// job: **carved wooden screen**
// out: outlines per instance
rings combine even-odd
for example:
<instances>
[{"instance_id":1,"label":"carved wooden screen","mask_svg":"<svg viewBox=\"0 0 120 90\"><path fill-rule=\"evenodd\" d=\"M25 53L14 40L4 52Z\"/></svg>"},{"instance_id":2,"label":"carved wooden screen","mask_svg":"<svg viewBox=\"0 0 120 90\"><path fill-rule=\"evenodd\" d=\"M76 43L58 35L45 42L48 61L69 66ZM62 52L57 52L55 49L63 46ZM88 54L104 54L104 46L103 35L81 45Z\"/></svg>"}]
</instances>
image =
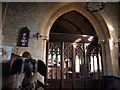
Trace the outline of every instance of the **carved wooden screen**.
<instances>
[{"instance_id":1,"label":"carved wooden screen","mask_svg":"<svg viewBox=\"0 0 120 90\"><path fill-rule=\"evenodd\" d=\"M73 51L72 53L73 48L71 44L72 43L66 43L68 42L64 43L64 79L72 79L73 69L73 60L72 62L73 58Z\"/></svg>"},{"instance_id":2,"label":"carved wooden screen","mask_svg":"<svg viewBox=\"0 0 120 90\"><path fill-rule=\"evenodd\" d=\"M84 47L84 43L77 43L77 45L75 47L75 66L76 78L83 78L84 76L84 64L85 60L84 62L85 58L85 52L84 54L85 50Z\"/></svg>"},{"instance_id":3,"label":"carved wooden screen","mask_svg":"<svg viewBox=\"0 0 120 90\"><path fill-rule=\"evenodd\" d=\"M65 54L64 57L65 57L64 60L64 79L72 79L79 78L83 77L84 67L83 69L84 63L84 56L85 58L84 51L84 44L82 43L76 43L78 44L74 43L67 43L66 41L64 49Z\"/></svg>"},{"instance_id":4,"label":"carved wooden screen","mask_svg":"<svg viewBox=\"0 0 120 90\"><path fill-rule=\"evenodd\" d=\"M76 88L87 87L87 83L91 80L95 79L99 79L102 74L102 59L101 48L98 42L94 42L94 40L92 41L88 41L89 36L86 38L80 35L81 41L78 40L80 40L77 36L78 41L80 42L74 42L76 39L73 41L67 42L72 39L69 39L69 40L65 38L61 37L62 38L61 42L59 39L52 40L48 42L48 46L47 53L48 54L47 61L47 67L48 71L47 78L47 82L51 85L48 87L52 88L51 87L55 89L56 90L60 88L62 90L61 88Z\"/></svg>"},{"instance_id":5,"label":"carved wooden screen","mask_svg":"<svg viewBox=\"0 0 120 90\"><path fill-rule=\"evenodd\" d=\"M48 79L60 79L61 77L61 47L60 43L54 42L55 43L51 42L49 44L48 60Z\"/></svg>"},{"instance_id":6,"label":"carved wooden screen","mask_svg":"<svg viewBox=\"0 0 120 90\"><path fill-rule=\"evenodd\" d=\"M86 57L87 62L87 66L89 67L87 67L88 71L87 76L94 79L96 78L100 78L101 75L103 75L103 70L102 59L101 46L97 43L99 42L96 42L92 41L95 43L92 43L92 42L88 45L86 51L87 49L86 54L87 59Z\"/></svg>"}]
</instances>

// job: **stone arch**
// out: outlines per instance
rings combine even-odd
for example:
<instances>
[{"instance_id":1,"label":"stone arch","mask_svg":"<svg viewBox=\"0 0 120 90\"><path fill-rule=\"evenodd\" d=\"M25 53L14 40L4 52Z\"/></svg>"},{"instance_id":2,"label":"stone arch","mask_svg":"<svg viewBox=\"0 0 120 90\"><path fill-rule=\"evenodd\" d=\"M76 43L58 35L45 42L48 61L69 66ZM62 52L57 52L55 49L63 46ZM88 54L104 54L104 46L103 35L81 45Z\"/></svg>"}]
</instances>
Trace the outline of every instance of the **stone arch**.
<instances>
[{"instance_id":1,"label":"stone arch","mask_svg":"<svg viewBox=\"0 0 120 90\"><path fill-rule=\"evenodd\" d=\"M107 38L111 38L110 37L109 31L105 22L101 15L100 16L99 12L93 13L88 12L82 5L82 3L61 3L56 5L54 7L48 11L46 15L44 15L44 16L41 22L42 22L40 26L40 27L39 31L44 35L42 36L49 37L49 33L51 28L53 24L56 20L57 18L66 13L70 11L73 11L74 10L78 12L88 19L93 26L96 32L100 39L101 36L101 39Z\"/></svg>"},{"instance_id":2,"label":"stone arch","mask_svg":"<svg viewBox=\"0 0 120 90\"><path fill-rule=\"evenodd\" d=\"M50 30L53 24L56 20L58 18L62 15L70 11L74 11L72 10L76 11L81 14L88 19L93 26L98 36L100 41L104 41L102 40L106 41L103 43L103 47L102 45L104 56L103 54L104 61L104 63L103 61L105 67L104 68L104 72L106 72L106 74L112 73L112 66L110 54L109 41L110 36L109 31L105 22L103 18L100 14L99 12L93 13L88 12L83 6L82 3L61 3L57 4L47 12L46 10L46 15L44 15L44 16L41 22L42 22L39 29L39 32L42 33L43 37L43 50L41 50L45 52L42 53L43 55L42 59L45 61L46 55L46 42L49 38L49 36ZM109 63L108 67L107 64L107 63Z\"/></svg>"}]
</instances>

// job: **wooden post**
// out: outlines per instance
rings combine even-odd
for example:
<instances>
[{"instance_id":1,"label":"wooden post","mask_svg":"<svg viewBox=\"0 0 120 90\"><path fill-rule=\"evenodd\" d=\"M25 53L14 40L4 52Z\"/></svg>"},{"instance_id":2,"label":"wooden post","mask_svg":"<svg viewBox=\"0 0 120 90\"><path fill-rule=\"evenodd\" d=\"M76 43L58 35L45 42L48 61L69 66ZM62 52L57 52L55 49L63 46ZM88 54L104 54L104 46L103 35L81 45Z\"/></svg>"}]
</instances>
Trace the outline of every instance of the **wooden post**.
<instances>
[{"instance_id":1,"label":"wooden post","mask_svg":"<svg viewBox=\"0 0 120 90\"><path fill-rule=\"evenodd\" d=\"M72 63L73 61L72 66L72 79L74 80L76 75L75 68L75 48L73 46L73 54Z\"/></svg>"},{"instance_id":2,"label":"wooden post","mask_svg":"<svg viewBox=\"0 0 120 90\"><path fill-rule=\"evenodd\" d=\"M61 44L61 90L62 90L63 86L64 73L64 42L61 42L62 46Z\"/></svg>"},{"instance_id":3,"label":"wooden post","mask_svg":"<svg viewBox=\"0 0 120 90\"><path fill-rule=\"evenodd\" d=\"M75 88L75 84L74 86L75 82L76 75L75 66L75 57L76 59L75 54L75 47L73 47L73 52L72 65L72 88Z\"/></svg>"},{"instance_id":4,"label":"wooden post","mask_svg":"<svg viewBox=\"0 0 120 90\"><path fill-rule=\"evenodd\" d=\"M48 62L49 50L49 42L47 42L46 49L46 68L47 68L46 72L45 83L46 85L48 82Z\"/></svg>"},{"instance_id":5,"label":"wooden post","mask_svg":"<svg viewBox=\"0 0 120 90\"><path fill-rule=\"evenodd\" d=\"M85 49L86 51L85 44L86 43L83 43L84 55L84 79L85 77L84 82L84 90L88 89L87 88L87 57L86 53Z\"/></svg>"}]
</instances>

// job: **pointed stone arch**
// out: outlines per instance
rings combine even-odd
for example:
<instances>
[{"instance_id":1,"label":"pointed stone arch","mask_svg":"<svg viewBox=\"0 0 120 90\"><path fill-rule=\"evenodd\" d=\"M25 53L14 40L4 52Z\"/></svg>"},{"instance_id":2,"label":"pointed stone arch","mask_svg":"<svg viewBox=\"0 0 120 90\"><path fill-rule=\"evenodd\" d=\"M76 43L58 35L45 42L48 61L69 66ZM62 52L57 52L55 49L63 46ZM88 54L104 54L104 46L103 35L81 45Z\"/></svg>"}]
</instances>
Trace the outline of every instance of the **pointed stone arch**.
<instances>
[{"instance_id":1,"label":"pointed stone arch","mask_svg":"<svg viewBox=\"0 0 120 90\"><path fill-rule=\"evenodd\" d=\"M46 11L46 16L45 14L41 22L41 24L39 30L40 34L41 32L43 36L43 42L42 40L43 46L43 51L42 49L43 53L42 52L43 56L42 58L44 62L46 59L46 43L49 38L49 36L50 30L53 24L56 20L58 18L62 15L70 11L76 11L81 14L88 19L93 26L99 38L99 41L102 41L103 56L104 72L106 74L112 74L112 64L110 54L109 42L110 34L106 24L103 18L100 14L99 12L93 13L89 12L83 7L83 3L59 3L55 5L54 4L54 8L53 6L49 11Z\"/></svg>"}]
</instances>

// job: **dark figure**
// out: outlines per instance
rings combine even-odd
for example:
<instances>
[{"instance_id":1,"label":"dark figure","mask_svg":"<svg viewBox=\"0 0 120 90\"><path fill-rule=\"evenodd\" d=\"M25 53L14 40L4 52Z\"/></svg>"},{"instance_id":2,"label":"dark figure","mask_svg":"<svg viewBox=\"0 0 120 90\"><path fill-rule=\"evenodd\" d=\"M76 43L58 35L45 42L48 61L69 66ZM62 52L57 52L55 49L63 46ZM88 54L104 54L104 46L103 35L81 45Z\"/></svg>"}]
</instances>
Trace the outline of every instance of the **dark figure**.
<instances>
[{"instance_id":1,"label":"dark figure","mask_svg":"<svg viewBox=\"0 0 120 90\"><path fill-rule=\"evenodd\" d=\"M26 58L24 62L24 67L23 71L24 75L24 79L23 79L21 87L23 89L21 90L25 89L23 90L32 90L32 88L36 88L35 90L37 90L37 88L42 87L45 88L45 85L39 81L35 82L36 84L36 86L34 87L32 81L32 76L33 78L32 73L32 72L35 73L35 66L36 62L35 59L30 58ZM17 58L13 63L11 67L10 74L11 75L18 74L16 73L21 73L21 70L23 62L23 58ZM38 59L37 64L38 65L37 72L39 72L42 76L46 77L46 66L43 61L39 60ZM39 84L40 83L42 84Z\"/></svg>"}]
</instances>

